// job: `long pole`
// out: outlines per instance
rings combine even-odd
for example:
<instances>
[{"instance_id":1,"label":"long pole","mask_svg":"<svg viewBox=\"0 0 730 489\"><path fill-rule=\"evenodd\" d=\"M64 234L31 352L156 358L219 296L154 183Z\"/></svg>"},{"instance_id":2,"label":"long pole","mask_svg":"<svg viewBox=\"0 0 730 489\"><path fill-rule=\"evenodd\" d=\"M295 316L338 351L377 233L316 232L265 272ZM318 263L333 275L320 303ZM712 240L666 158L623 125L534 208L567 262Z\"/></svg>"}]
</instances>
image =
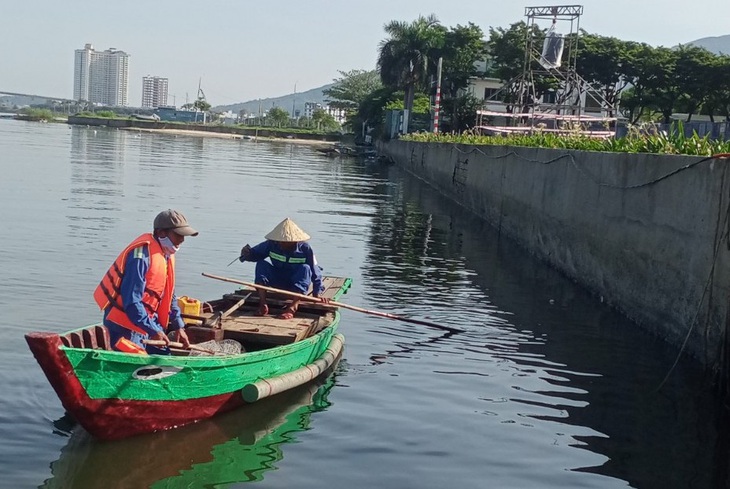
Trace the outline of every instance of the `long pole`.
<instances>
[{"instance_id":1,"label":"long pole","mask_svg":"<svg viewBox=\"0 0 730 489\"><path fill-rule=\"evenodd\" d=\"M441 86L442 66L443 58L439 57L437 68L437 80L435 100L434 109L434 122L433 133L438 135L439 131L440 104L441 90Z\"/></svg>"},{"instance_id":2,"label":"long pole","mask_svg":"<svg viewBox=\"0 0 730 489\"><path fill-rule=\"evenodd\" d=\"M291 116L293 120L295 117L295 110L296 96L296 92L297 84L298 80L296 80L294 86L294 90L292 106L292 111Z\"/></svg>"},{"instance_id":3,"label":"long pole","mask_svg":"<svg viewBox=\"0 0 730 489\"><path fill-rule=\"evenodd\" d=\"M168 343L162 340L142 340L145 344L158 347L163 347L168 346L174 348L180 349L184 349L184 345L179 342L175 342L171 341ZM211 354L211 355L217 353L214 351L194 344L190 344L189 349Z\"/></svg>"},{"instance_id":4,"label":"long pole","mask_svg":"<svg viewBox=\"0 0 730 489\"><path fill-rule=\"evenodd\" d=\"M327 304L332 306L344 308L372 315L431 327L455 333L463 332L463 330L442 325L423 320L413 319L393 314L361 308L343 303L333 301L329 301ZM203 276L214 279L246 286L253 288L281 294L311 302L322 303L321 299L306 295L279 289L262 285L214 275L206 273L202 273Z\"/></svg>"}]
</instances>

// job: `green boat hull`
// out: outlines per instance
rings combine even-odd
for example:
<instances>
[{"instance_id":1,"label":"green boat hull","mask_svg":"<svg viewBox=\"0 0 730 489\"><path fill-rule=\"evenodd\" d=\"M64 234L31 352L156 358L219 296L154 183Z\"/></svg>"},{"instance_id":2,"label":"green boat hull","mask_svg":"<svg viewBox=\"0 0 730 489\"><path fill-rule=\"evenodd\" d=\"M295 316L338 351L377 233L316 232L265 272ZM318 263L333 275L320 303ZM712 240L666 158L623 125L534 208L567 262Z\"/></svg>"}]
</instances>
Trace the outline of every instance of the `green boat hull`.
<instances>
[{"instance_id":1,"label":"green boat hull","mask_svg":"<svg viewBox=\"0 0 730 489\"><path fill-rule=\"evenodd\" d=\"M139 434L170 429L199 421L311 381L327 370L340 356L344 342L343 336L337 333L340 317L338 309L312 307L289 322L272 317L256 318L251 311L253 306L246 303L248 308L230 316L230 330L223 327L217 332L251 338L250 351L229 355L142 355L110 351L108 333L103 325L94 325L60 334L41 332L27 333L26 341L65 409L93 436L103 439L117 439ZM333 298L339 297L350 286L350 279L338 279L331 288ZM233 297L211 302L226 310L239 296L234 292ZM299 333L276 333L272 336L265 336L271 328L284 330L299 328ZM281 343L261 344L274 338ZM215 334L215 328L198 328ZM251 323L260 328L248 328Z\"/></svg>"}]
</instances>

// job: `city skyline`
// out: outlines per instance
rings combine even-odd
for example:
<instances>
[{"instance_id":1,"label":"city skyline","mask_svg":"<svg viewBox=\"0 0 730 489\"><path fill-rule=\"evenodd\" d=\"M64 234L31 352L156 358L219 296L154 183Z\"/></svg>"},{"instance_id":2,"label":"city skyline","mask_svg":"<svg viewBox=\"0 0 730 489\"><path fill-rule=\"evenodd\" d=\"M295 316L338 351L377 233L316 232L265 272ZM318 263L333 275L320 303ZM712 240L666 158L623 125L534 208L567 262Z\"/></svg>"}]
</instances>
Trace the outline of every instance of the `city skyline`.
<instances>
[{"instance_id":1,"label":"city skyline","mask_svg":"<svg viewBox=\"0 0 730 489\"><path fill-rule=\"evenodd\" d=\"M0 44L17 47L5 51L0 80L0 89L70 99L74 91L74 66L68 54L88 42L98 46L115 46L131 55L128 100L132 106L141 102L143 85L138 81L149 73L163 73L169 80L169 95L180 105L195 100L199 81L211 105L223 105L293 93L295 85L300 92L331 83L343 71L355 69L375 69L379 44L386 36L382 26L392 20L409 22L421 15L435 14L444 26L451 27L472 22L482 28L487 37L490 27L503 28L524 20L524 7L533 4L550 5L554 2L521 3L462 0L457 8L436 0L389 2L374 0L365 6L315 0L308 2L283 1L254 4L216 0L201 5L186 0L150 2L131 0L123 6L80 0L69 2L33 0L27 2L13 2L3 8L4 29L0 31ZM689 9L677 0L635 2L586 0L578 3L585 7L579 26L590 33L664 46L672 46L701 38L730 34L724 15L726 0L705 0ZM28 36L28 18L39 32L51 32L52 43L45 40L50 36ZM137 14L143 6L146 14L141 17Z\"/></svg>"}]
</instances>

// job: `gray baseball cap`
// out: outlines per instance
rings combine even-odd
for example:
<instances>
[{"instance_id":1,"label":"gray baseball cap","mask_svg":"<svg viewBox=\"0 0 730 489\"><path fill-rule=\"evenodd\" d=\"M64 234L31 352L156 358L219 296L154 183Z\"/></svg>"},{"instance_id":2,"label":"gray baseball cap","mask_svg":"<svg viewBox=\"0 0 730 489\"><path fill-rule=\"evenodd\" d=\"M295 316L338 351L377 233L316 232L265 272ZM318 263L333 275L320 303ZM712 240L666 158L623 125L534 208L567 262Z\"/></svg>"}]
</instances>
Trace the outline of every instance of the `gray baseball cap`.
<instances>
[{"instance_id":1,"label":"gray baseball cap","mask_svg":"<svg viewBox=\"0 0 730 489\"><path fill-rule=\"evenodd\" d=\"M169 209L159 213L154 220L154 229L167 230L171 230L182 236L197 236L199 233L189 225L187 220L183 214L175 210Z\"/></svg>"}]
</instances>

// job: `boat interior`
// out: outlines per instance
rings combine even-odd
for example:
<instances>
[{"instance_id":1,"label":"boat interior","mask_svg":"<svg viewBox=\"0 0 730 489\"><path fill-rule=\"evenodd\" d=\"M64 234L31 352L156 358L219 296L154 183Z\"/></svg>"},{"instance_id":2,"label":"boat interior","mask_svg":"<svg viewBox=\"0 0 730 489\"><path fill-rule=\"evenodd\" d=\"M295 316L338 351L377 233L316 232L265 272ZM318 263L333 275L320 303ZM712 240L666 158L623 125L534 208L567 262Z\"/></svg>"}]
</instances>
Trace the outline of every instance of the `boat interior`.
<instances>
[{"instance_id":1,"label":"boat interior","mask_svg":"<svg viewBox=\"0 0 730 489\"><path fill-rule=\"evenodd\" d=\"M268 292L266 301L269 306L270 314L266 316L257 316L259 297L255 290L243 287L216 300L201 303L199 314L182 314L189 340L192 345L229 340L234 340L240 343L243 351L249 352L297 342L316 334L335 322L335 311L338 307L317 303L301 302L294 317L290 319L280 319L276 316L292 301L284 295ZM111 350L109 334L105 326L96 324L61 335L62 344L67 347ZM333 299L349 287L349 279L337 277L325 277L323 282L325 287L322 297ZM174 355L188 355L192 351L178 348L170 348Z\"/></svg>"}]
</instances>

